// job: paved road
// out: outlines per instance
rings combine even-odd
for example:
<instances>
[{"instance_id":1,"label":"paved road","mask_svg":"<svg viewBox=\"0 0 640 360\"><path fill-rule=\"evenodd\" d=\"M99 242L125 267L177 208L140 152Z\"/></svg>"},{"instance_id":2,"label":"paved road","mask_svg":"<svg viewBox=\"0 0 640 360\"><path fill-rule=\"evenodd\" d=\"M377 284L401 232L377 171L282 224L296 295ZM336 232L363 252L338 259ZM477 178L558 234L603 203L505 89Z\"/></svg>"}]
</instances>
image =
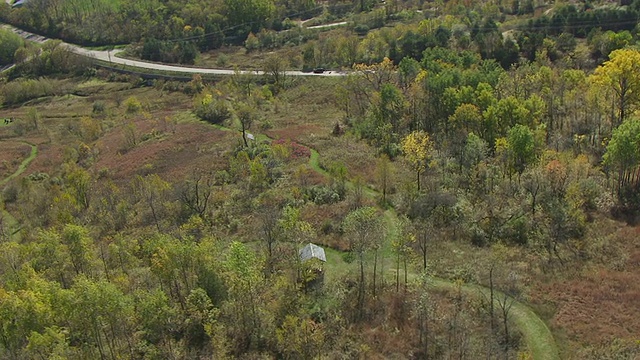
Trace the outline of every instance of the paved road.
<instances>
[{"instance_id":1,"label":"paved road","mask_svg":"<svg viewBox=\"0 0 640 360\"><path fill-rule=\"evenodd\" d=\"M346 22L339 22L322 25L310 26L306 28L310 29L323 29L335 27L344 26L348 24L348 22L344 21Z\"/></svg>"},{"instance_id":2,"label":"paved road","mask_svg":"<svg viewBox=\"0 0 640 360\"><path fill-rule=\"evenodd\" d=\"M111 63L115 65L130 66L147 69L175 72L180 73L197 74L233 75L237 73L235 70L192 67L174 65L170 65L120 58L115 55L122 50L104 51L92 50L69 44L66 44L72 52L85 56ZM337 77L346 75L345 72L330 71L319 73L296 71L286 71L285 74L291 76L322 76ZM263 75L264 71L258 71L240 70L239 73L244 74Z\"/></svg>"},{"instance_id":3,"label":"paved road","mask_svg":"<svg viewBox=\"0 0 640 360\"><path fill-rule=\"evenodd\" d=\"M264 71L258 71L242 70L238 71L227 69L204 68L162 64L121 58L116 55L123 50L104 51L87 49L79 46L63 42L63 45L67 47L74 53L91 58L111 63L115 66L130 66L144 69L166 71L187 74L203 74L226 75L233 75L239 72L241 74L263 75ZM347 75L347 72L329 71L319 73L296 71L286 71L284 75L293 76L312 76L339 77ZM11 29L16 33L28 40L41 43L46 42L48 38L38 35L4 24L3 26ZM321 27L340 26L344 23L337 23L335 24L321 25Z\"/></svg>"}]
</instances>

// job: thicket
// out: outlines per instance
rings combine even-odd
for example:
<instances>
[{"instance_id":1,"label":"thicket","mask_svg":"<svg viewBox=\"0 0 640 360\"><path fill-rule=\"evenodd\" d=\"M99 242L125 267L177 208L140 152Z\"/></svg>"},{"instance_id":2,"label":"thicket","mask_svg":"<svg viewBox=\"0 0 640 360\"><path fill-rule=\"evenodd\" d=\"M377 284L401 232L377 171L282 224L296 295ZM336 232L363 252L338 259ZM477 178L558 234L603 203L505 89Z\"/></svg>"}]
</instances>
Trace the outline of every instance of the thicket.
<instances>
[{"instance_id":1,"label":"thicket","mask_svg":"<svg viewBox=\"0 0 640 360\"><path fill-rule=\"evenodd\" d=\"M16 34L9 30L0 29L0 66L14 63L15 54L18 49L23 45L23 40Z\"/></svg>"},{"instance_id":2,"label":"thicket","mask_svg":"<svg viewBox=\"0 0 640 360\"><path fill-rule=\"evenodd\" d=\"M136 42L145 39L158 39L163 41L186 38L190 44L195 44L202 50L219 47L225 37L232 39L239 35L243 40L250 31L257 32L264 28L281 30L285 19L290 18L308 18L323 10L314 0L277 1L271 0L228 0L211 3L198 0L182 1L160 0L148 0L132 2L109 0L85 1L36 1L30 1L22 7L13 9L3 4L5 10L0 15L0 19L39 33L77 43L88 45L99 45Z\"/></svg>"}]
</instances>

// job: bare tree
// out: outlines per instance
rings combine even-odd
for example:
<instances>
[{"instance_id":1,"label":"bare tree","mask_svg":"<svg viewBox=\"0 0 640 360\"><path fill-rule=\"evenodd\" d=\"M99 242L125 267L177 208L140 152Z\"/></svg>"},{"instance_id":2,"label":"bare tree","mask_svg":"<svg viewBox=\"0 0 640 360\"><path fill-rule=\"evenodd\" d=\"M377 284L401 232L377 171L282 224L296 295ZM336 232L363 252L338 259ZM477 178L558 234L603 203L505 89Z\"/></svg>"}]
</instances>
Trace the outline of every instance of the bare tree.
<instances>
[{"instance_id":1,"label":"bare tree","mask_svg":"<svg viewBox=\"0 0 640 360\"><path fill-rule=\"evenodd\" d=\"M210 171L204 171L196 169L184 183L180 190L179 196L183 204L192 214L196 214L206 221L210 221L207 210L208 210L215 183L214 174Z\"/></svg>"},{"instance_id":2,"label":"bare tree","mask_svg":"<svg viewBox=\"0 0 640 360\"><path fill-rule=\"evenodd\" d=\"M246 104L240 104L236 111L236 115L241 125L242 134L243 138L244 146L248 147L247 135L247 131L253 123L256 117L255 109Z\"/></svg>"}]
</instances>

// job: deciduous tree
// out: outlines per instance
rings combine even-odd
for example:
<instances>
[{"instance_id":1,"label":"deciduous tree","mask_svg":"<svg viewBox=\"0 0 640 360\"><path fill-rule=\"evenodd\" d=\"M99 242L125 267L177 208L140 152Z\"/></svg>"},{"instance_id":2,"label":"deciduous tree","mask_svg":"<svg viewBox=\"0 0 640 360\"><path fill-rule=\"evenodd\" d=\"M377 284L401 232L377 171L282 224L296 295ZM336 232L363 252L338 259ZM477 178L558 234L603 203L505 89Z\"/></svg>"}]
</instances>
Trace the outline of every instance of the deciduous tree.
<instances>
[{"instance_id":1,"label":"deciduous tree","mask_svg":"<svg viewBox=\"0 0 640 360\"><path fill-rule=\"evenodd\" d=\"M623 188L637 184L640 177L638 173L638 166L640 162L640 120L636 119L631 119L624 122L613 132L611 140L607 146L603 159L604 165L615 171L617 179L617 190L619 194Z\"/></svg>"},{"instance_id":2,"label":"deciduous tree","mask_svg":"<svg viewBox=\"0 0 640 360\"><path fill-rule=\"evenodd\" d=\"M380 216L375 208L371 207L362 207L349 213L343 223L343 228L350 244L350 250L357 256L360 269L360 274L358 290L358 311L357 318L362 319L364 310L365 292L365 282L364 259L365 253L371 250L378 251L379 243L382 238L382 226Z\"/></svg>"},{"instance_id":3,"label":"deciduous tree","mask_svg":"<svg viewBox=\"0 0 640 360\"><path fill-rule=\"evenodd\" d=\"M418 130L411 133L404 138L401 146L406 157L416 173L417 179L417 188L420 192L420 177L421 173L427 166L427 161L431 155L432 147L433 147L428 134L422 130Z\"/></svg>"},{"instance_id":4,"label":"deciduous tree","mask_svg":"<svg viewBox=\"0 0 640 360\"><path fill-rule=\"evenodd\" d=\"M612 122L615 127L622 124L629 114L640 102L640 51L632 49L621 49L613 51L609 55L609 60L596 69L591 79L595 84L612 90L614 97L612 100L617 110L616 118Z\"/></svg>"}]
</instances>

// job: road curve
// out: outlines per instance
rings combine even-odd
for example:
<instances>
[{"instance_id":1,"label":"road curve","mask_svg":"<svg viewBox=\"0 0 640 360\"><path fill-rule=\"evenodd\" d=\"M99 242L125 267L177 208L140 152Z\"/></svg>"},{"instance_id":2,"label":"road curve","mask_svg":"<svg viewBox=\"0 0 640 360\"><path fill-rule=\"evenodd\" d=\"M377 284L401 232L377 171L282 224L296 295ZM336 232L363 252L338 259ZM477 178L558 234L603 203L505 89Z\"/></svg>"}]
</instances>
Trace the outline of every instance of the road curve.
<instances>
[{"instance_id":1,"label":"road curve","mask_svg":"<svg viewBox=\"0 0 640 360\"><path fill-rule=\"evenodd\" d=\"M232 75L237 74L264 75L265 71L253 70L238 70L192 67L157 63L121 58L116 56L123 50L117 50L105 51L88 49L76 45L63 42L62 44L72 52L90 58L110 63L114 66L126 66L159 71L165 71L177 73L191 74ZM305 72L294 70L285 71L285 75L290 76L309 76L332 77L341 77L347 75L347 72L333 71L326 71L319 73L309 72ZM10 29L25 39L41 43L47 42L48 38L22 30L7 24L3 24L4 27ZM337 26L343 25L341 22L336 24L320 25L320 27Z\"/></svg>"}]
</instances>

